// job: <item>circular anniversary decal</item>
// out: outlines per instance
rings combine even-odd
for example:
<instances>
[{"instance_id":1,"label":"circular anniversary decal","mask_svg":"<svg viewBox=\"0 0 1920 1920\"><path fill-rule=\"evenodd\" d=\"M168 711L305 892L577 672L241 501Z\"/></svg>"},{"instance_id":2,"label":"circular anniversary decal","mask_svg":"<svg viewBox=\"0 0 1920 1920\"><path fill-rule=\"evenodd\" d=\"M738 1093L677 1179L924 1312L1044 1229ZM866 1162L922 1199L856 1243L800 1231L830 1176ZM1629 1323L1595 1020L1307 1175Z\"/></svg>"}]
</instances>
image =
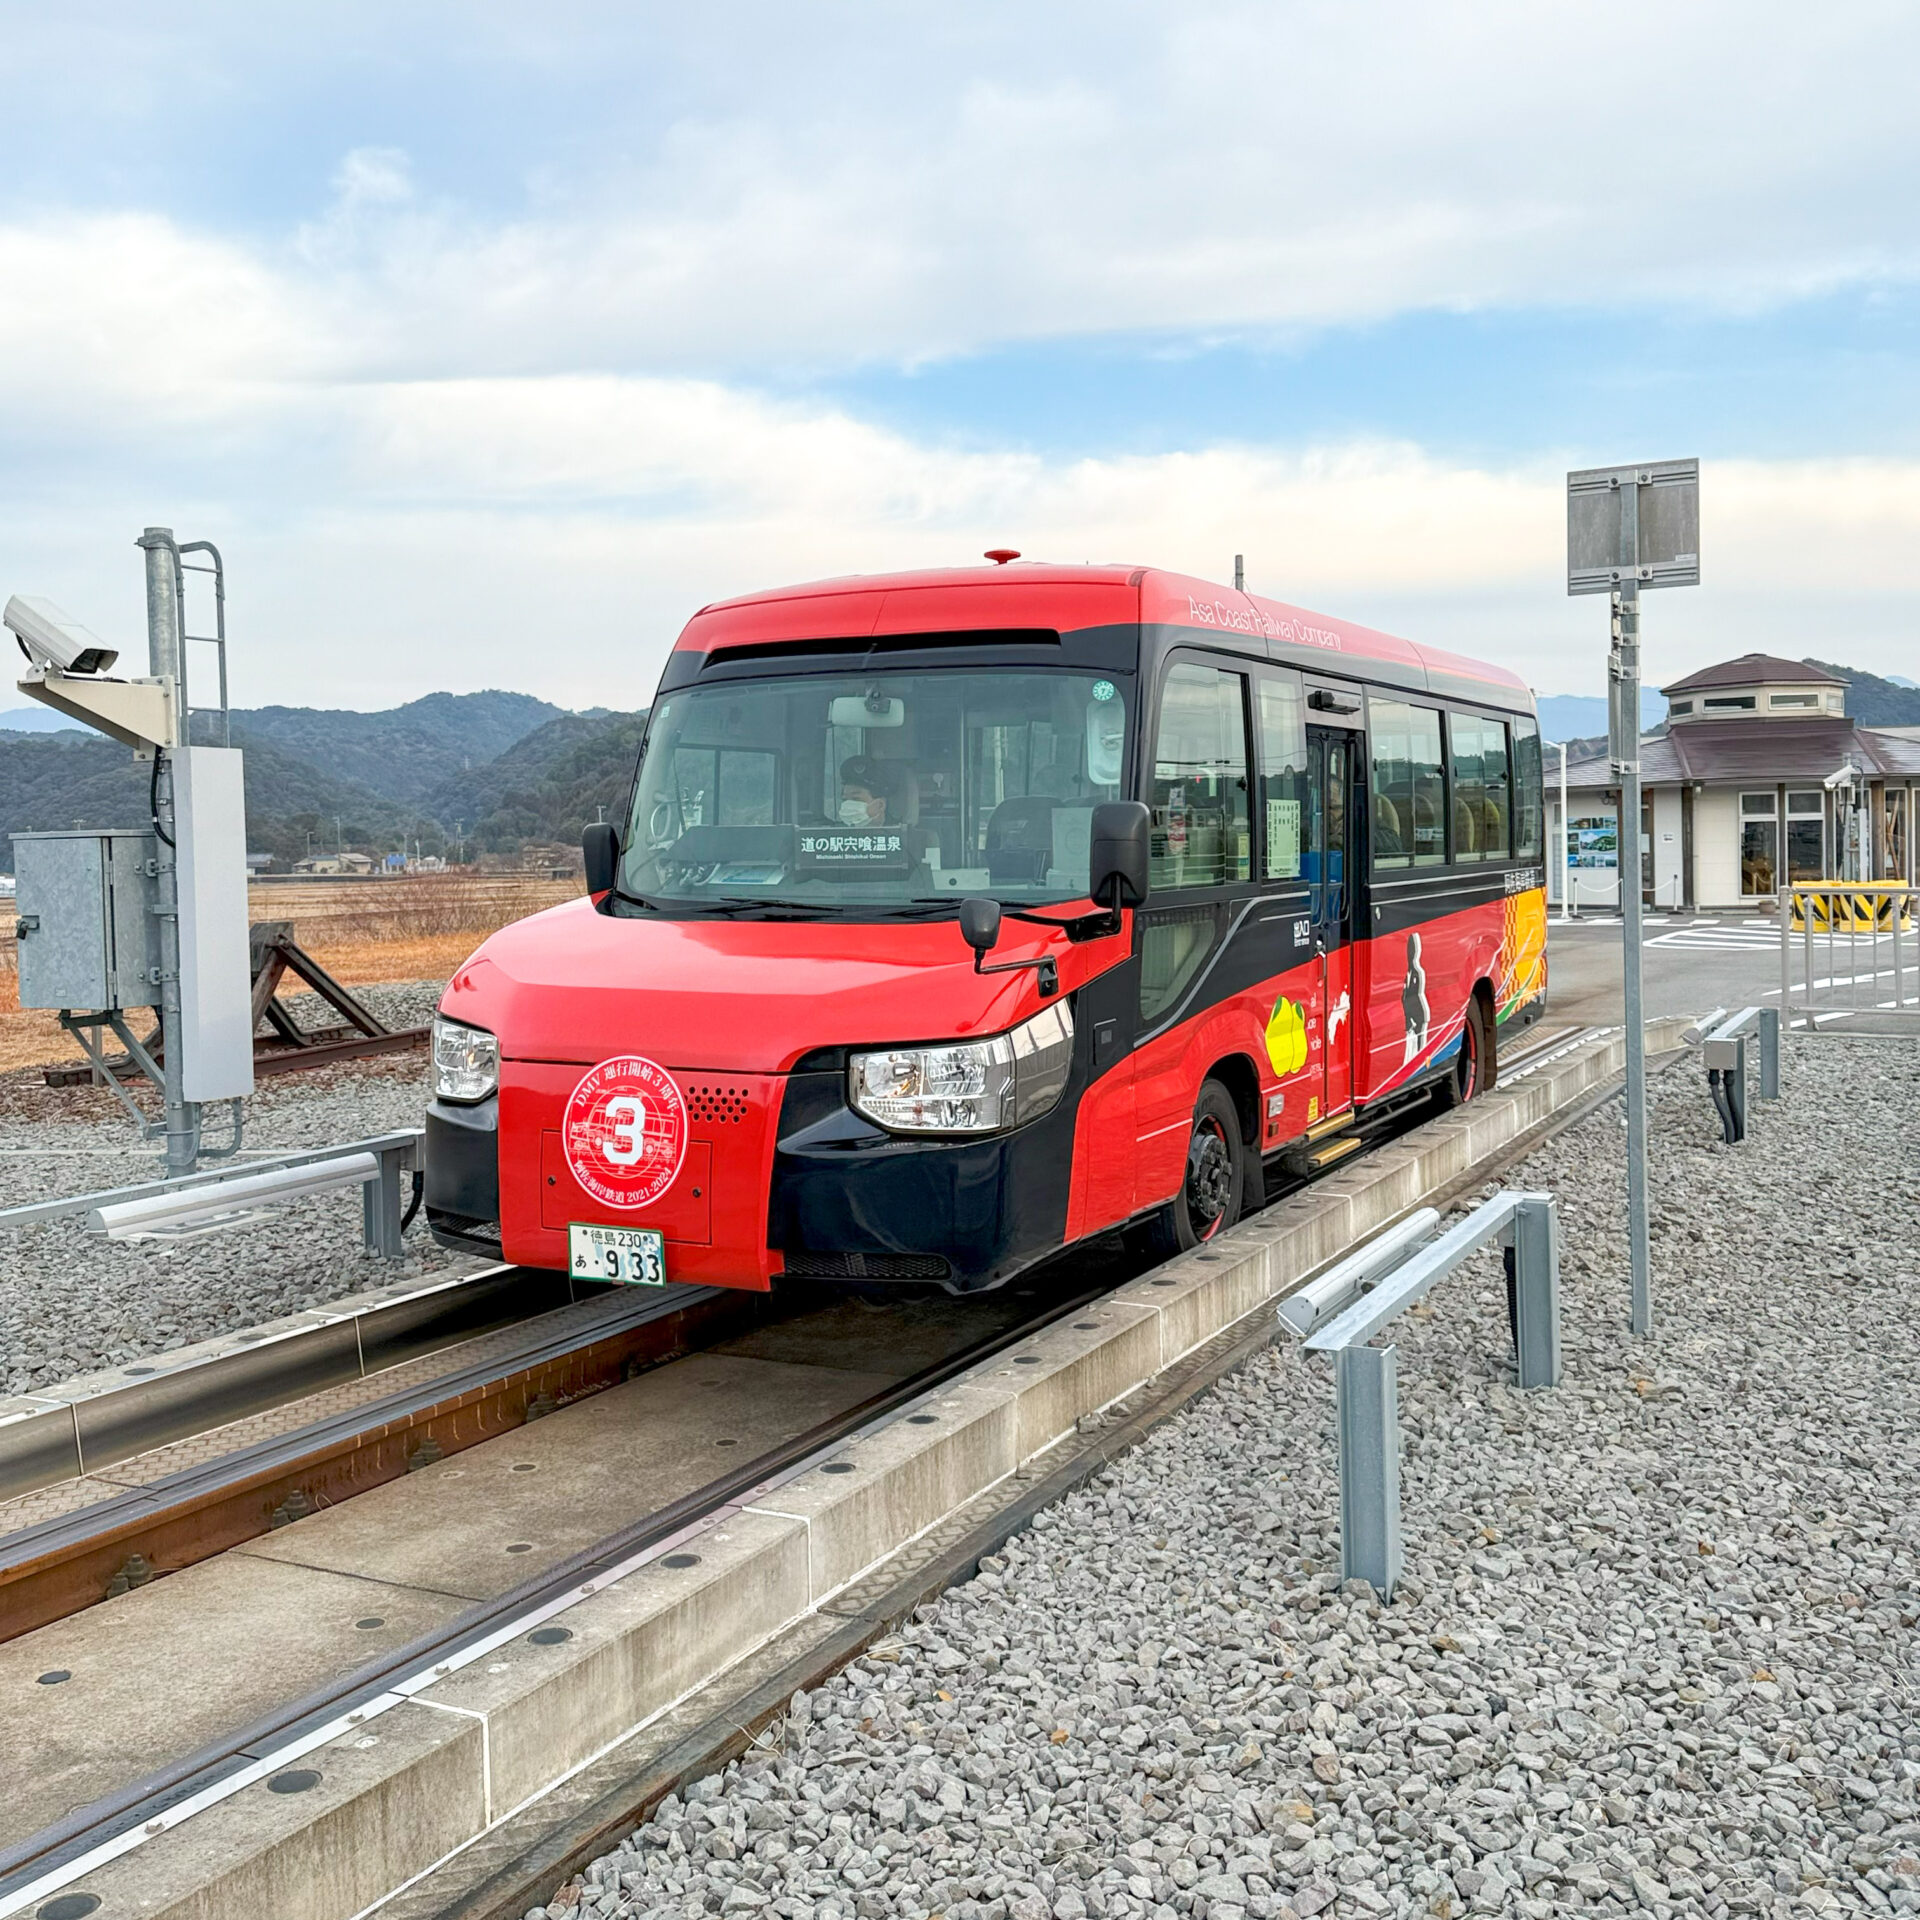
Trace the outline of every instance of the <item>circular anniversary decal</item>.
<instances>
[{"instance_id":1,"label":"circular anniversary decal","mask_svg":"<svg viewBox=\"0 0 1920 1920\"><path fill-rule=\"evenodd\" d=\"M687 1149L689 1126L685 1101L672 1077L653 1061L639 1056L618 1056L599 1063L582 1078L569 1099L563 1119L562 1136L567 1164L582 1188L606 1205L623 1209L638 1209L660 1198L676 1180Z\"/></svg>"}]
</instances>

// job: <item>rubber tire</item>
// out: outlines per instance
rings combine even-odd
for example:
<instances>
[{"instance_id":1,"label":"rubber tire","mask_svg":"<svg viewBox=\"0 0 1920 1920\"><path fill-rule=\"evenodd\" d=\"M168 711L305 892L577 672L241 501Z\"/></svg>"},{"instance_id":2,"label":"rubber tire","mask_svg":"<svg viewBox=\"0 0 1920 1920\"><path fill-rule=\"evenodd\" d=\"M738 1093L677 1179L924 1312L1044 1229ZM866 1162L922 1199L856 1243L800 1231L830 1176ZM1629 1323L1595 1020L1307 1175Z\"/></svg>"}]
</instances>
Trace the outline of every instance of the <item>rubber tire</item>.
<instances>
[{"instance_id":1,"label":"rubber tire","mask_svg":"<svg viewBox=\"0 0 1920 1920\"><path fill-rule=\"evenodd\" d=\"M1447 1105L1456 1107L1463 1105L1491 1089L1497 1073L1491 1024L1486 1013L1486 1002L1476 993L1468 1001L1462 1036L1462 1045L1450 1068L1447 1084Z\"/></svg>"},{"instance_id":2,"label":"rubber tire","mask_svg":"<svg viewBox=\"0 0 1920 1920\"><path fill-rule=\"evenodd\" d=\"M1155 1261L1170 1259L1219 1235L1241 1218L1248 1185L1248 1150L1242 1134L1239 1110L1224 1084L1209 1078L1201 1088L1190 1131L1186 1174L1174 1199L1140 1224L1128 1236L1135 1249ZM1195 1205L1195 1187L1219 1184L1219 1154L1208 1150L1209 1144L1223 1152L1227 1165L1225 1203L1210 1217Z\"/></svg>"}]
</instances>

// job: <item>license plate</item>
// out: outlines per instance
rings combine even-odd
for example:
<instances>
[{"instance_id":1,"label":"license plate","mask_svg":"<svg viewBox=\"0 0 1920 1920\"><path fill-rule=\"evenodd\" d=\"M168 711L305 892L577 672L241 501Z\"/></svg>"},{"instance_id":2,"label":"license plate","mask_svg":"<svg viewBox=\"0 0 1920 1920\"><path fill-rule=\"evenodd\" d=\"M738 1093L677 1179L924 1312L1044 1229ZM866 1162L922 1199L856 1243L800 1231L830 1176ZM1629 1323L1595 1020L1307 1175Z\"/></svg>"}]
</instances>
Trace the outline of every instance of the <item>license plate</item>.
<instances>
[{"instance_id":1,"label":"license plate","mask_svg":"<svg viewBox=\"0 0 1920 1920\"><path fill-rule=\"evenodd\" d=\"M575 1277L628 1285L663 1286L667 1279L664 1236L660 1230L623 1228L575 1223L568 1228L570 1270Z\"/></svg>"}]
</instances>

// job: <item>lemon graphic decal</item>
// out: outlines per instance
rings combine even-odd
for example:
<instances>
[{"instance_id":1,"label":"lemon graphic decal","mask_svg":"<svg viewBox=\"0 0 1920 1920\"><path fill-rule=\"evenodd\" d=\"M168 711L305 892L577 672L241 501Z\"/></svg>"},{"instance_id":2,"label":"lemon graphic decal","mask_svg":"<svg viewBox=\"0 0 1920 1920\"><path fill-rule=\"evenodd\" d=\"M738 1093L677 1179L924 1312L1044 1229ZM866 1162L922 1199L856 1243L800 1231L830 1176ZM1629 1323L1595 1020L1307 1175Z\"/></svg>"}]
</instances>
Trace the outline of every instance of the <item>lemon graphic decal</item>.
<instances>
[{"instance_id":1,"label":"lemon graphic decal","mask_svg":"<svg viewBox=\"0 0 1920 1920\"><path fill-rule=\"evenodd\" d=\"M1283 998L1276 1003L1265 1030L1265 1042L1269 1058L1276 1074L1284 1077L1297 1071L1305 1065L1308 1050L1305 1020L1301 1008L1290 1000Z\"/></svg>"}]
</instances>

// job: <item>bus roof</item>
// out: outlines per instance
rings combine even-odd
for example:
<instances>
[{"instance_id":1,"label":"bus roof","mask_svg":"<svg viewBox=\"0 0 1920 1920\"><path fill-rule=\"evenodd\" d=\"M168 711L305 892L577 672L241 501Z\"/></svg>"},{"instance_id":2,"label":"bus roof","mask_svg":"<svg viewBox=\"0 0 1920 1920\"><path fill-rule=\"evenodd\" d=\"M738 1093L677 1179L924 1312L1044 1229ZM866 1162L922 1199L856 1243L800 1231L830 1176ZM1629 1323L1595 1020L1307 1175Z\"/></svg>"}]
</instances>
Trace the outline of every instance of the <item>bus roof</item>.
<instances>
[{"instance_id":1,"label":"bus roof","mask_svg":"<svg viewBox=\"0 0 1920 1920\"><path fill-rule=\"evenodd\" d=\"M1501 695L1501 704L1532 710L1526 682L1503 667L1412 642L1356 623L1150 566L1015 563L831 579L749 594L700 609L678 637L676 649L707 654L721 648L885 635L1016 629L1064 631L1132 623L1190 631L1232 651L1336 675L1382 679L1397 685Z\"/></svg>"}]
</instances>

